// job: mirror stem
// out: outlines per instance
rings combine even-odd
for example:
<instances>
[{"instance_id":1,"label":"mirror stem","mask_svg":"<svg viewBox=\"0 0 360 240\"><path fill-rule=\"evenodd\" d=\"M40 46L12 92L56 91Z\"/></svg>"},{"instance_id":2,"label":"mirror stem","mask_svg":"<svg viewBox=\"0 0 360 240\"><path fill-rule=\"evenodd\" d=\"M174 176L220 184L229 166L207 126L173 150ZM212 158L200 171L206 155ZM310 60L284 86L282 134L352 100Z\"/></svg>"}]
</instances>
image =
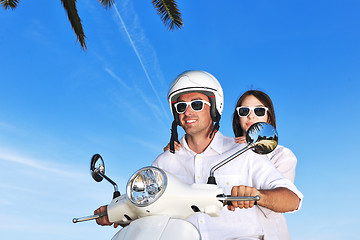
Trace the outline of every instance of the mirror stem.
<instances>
[{"instance_id":1,"label":"mirror stem","mask_svg":"<svg viewBox=\"0 0 360 240\"><path fill-rule=\"evenodd\" d=\"M120 196L120 192L118 191L118 187L116 183L109 178L104 174L99 171L97 171L95 172L104 178L108 181L113 185L114 189L113 199L119 196Z\"/></svg>"},{"instance_id":2,"label":"mirror stem","mask_svg":"<svg viewBox=\"0 0 360 240\"><path fill-rule=\"evenodd\" d=\"M213 167L212 167L210 171L210 175L208 179L208 184L216 184L216 181L214 176L214 172L219 168L226 164L246 151L252 148L253 147L253 143L249 143L247 146L241 149L224 160L219 163Z\"/></svg>"}]
</instances>

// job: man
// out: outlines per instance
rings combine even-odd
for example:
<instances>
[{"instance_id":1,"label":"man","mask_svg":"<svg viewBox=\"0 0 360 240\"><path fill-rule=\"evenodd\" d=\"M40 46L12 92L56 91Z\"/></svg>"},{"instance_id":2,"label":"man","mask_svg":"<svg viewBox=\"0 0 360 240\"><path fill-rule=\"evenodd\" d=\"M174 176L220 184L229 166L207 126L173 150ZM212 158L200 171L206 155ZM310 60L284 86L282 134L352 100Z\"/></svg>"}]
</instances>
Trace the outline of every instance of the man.
<instances>
[{"instance_id":1,"label":"man","mask_svg":"<svg viewBox=\"0 0 360 240\"><path fill-rule=\"evenodd\" d=\"M154 162L154 166L164 169L173 174L188 184L197 183L206 183L209 176L210 169L215 165L245 146L236 144L233 138L227 137L218 132L220 118L223 108L223 92L221 86L214 76L202 71L187 71L178 76L173 83L168 94L168 98L174 118L170 145L174 146L172 142L176 141L176 125L180 125L186 133L180 140L182 148L173 155L174 148L161 154ZM266 158L249 151L215 171L215 175L218 185L224 188L226 194L234 196L261 196L257 204L277 212L286 212L298 210L302 195L291 182L284 178ZM220 217L210 217L206 214L198 213L187 219L199 228L203 239L262 239L265 234L261 224L264 217L260 209L254 205L253 200L243 202L233 202L233 206L223 209Z\"/></svg>"},{"instance_id":2,"label":"man","mask_svg":"<svg viewBox=\"0 0 360 240\"><path fill-rule=\"evenodd\" d=\"M168 94L168 98L174 118L170 147L170 151L163 152L152 164L173 174L183 181L189 184L196 183L206 183L209 175L210 170L213 166L234 153L244 146L235 143L233 138L227 137L217 132L223 108L223 92L221 86L215 77L205 71L187 71L178 76L173 83ZM260 195L260 200L256 203L260 206L279 212L295 211L299 208L302 195L290 181L284 178L266 158L256 154L251 151L247 151L229 163L218 169L215 173L217 184L224 189L225 193L234 196L253 196ZM213 217L200 213L195 214L187 219L199 229L203 239L263 239L267 237L262 227L263 214L253 201L235 202L227 208L223 208L220 217ZM174 144L177 140L177 125L181 126L186 133L180 140L182 147L179 151L174 152ZM96 220L102 226L110 224L106 218ZM96 215L106 209L100 208L95 211Z\"/></svg>"}]
</instances>

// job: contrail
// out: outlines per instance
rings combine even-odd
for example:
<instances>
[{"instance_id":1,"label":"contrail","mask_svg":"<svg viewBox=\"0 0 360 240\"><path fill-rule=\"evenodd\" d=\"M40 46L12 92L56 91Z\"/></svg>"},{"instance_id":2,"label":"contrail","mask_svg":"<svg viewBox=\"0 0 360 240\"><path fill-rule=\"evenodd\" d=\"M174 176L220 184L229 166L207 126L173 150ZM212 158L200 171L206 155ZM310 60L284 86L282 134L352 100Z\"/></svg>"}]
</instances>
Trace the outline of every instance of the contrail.
<instances>
[{"instance_id":1,"label":"contrail","mask_svg":"<svg viewBox=\"0 0 360 240\"><path fill-rule=\"evenodd\" d=\"M106 67L105 66L105 71L112 77L117 80L120 84L128 90L132 90L131 89L130 87L126 85L126 83L121 80L112 70Z\"/></svg>"},{"instance_id":2,"label":"contrail","mask_svg":"<svg viewBox=\"0 0 360 240\"><path fill-rule=\"evenodd\" d=\"M116 6L116 4L113 4L116 14L118 17L123 27L128 38L135 53L139 61L149 83L152 89L156 96L157 100L158 100L163 111L165 116L168 118L168 116L166 111L164 108L160 98L157 91L156 90L146 69L134 43L128 31L120 14Z\"/></svg>"}]
</instances>

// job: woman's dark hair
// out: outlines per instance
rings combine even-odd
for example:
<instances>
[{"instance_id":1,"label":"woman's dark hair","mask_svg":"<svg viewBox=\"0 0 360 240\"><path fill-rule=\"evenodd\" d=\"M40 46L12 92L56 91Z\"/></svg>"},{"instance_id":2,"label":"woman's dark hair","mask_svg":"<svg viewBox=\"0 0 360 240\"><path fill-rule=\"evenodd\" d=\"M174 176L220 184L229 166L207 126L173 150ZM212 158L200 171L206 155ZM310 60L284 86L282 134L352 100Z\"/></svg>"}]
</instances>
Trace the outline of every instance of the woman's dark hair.
<instances>
[{"instance_id":1,"label":"woman's dark hair","mask_svg":"<svg viewBox=\"0 0 360 240\"><path fill-rule=\"evenodd\" d=\"M241 128L240 121L239 117L237 113L236 108L237 107L241 106L242 103L246 97L251 95L257 98L264 106L268 108L268 118L267 122L270 123L276 130L276 122L274 109L273 104L269 96L265 93L261 91L257 90L249 90L242 94L242 95L237 102L235 109L233 115L233 121L232 123L233 127L233 131L235 135L235 137L239 137L244 135L243 129Z\"/></svg>"}]
</instances>

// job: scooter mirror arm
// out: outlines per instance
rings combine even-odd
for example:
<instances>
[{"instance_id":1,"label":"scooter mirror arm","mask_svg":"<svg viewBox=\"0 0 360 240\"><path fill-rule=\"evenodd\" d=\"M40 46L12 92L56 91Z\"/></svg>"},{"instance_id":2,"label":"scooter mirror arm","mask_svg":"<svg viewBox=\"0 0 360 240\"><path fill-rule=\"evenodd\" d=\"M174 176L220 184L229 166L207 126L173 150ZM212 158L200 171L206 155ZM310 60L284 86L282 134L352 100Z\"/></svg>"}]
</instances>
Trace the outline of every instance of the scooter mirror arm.
<instances>
[{"instance_id":1,"label":"scooter mirror arm","mask_svg":"<svg viewBox=\"0 0 360 240\"><path fill-rule=\"evenodd\" d=\"M120 192L118 191L118 187L116 183L109 178L107 176L97 169L94 172L103 177L104 178L113 185L114 189L113 199L119 196L120 196Z\"/></svg>"},{"instance_id":2,"label":"scooter mirror arm","mask_svg":"<svg viewBox=\"0 0 360 240\"><path fill-rule=\"evenodd\" d=\"M97 219L108 215L107 212L102 212L102 213L94 215L87 216L85 217L75 218L72 220L73 222L74 223L87 221Z\"/></svg>"},{"instance_id":3,"label":"scooter mirror arm","mask_svg":"<svg viewBox=\"0 0 360 240\"><path fill-rule=\"evenodd\" d=\"M209 176L207 184L215 184L216 186L216 181L214 176L214 172L219 168L226 164L246 151L252 148L254 145L253 143L249 143L247 146L241 149L235 153L224 160L213 167L211 168L210 172L210 176Z\"/></svg>"}]
</instances>

